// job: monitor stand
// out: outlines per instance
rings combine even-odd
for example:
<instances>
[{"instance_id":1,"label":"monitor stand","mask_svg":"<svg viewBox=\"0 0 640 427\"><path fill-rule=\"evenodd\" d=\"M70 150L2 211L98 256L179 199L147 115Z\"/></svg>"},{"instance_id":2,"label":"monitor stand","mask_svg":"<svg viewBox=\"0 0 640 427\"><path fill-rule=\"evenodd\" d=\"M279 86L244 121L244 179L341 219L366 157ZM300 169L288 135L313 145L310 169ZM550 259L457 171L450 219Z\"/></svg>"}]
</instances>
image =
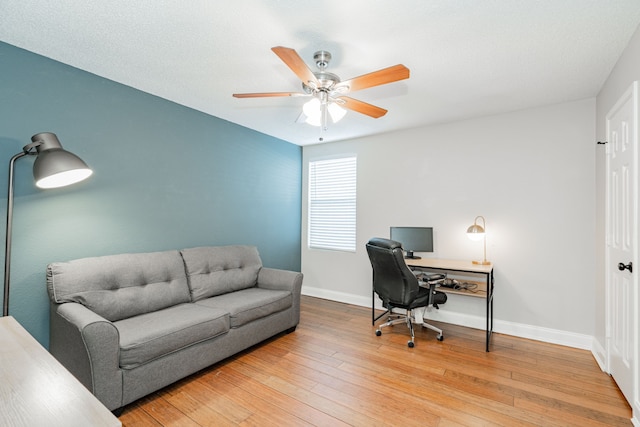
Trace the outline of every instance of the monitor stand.
<instances>
[{"instance_id":1,"label":"monitor stand","mask_svg":"<svg viewBox=\"0 0 640 427\"><path fill-rule=\"evenodd\" d=\"M413 251L406 251L405 259L421 259L421 257L419 256L414 255Z\"/></svg>"}]
</instances>

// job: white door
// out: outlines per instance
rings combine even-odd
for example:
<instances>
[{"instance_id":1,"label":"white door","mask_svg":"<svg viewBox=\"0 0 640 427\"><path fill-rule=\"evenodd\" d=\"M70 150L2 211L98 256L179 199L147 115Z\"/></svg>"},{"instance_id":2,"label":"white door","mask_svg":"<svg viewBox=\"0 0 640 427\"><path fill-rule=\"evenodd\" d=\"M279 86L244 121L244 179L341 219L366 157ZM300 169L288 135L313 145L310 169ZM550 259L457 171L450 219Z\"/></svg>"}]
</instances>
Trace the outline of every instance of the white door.
<instances>
[{"instance_id":1,"label":"white door","mask_svg":"<svg viewBox=\"0 0 640 427\"><path fill-rule=\"evenodd\" d=\"M636 367L637 351L635 344L637 317L637 278L640 271L636 256L637 240L637 162L637 81L632 86L615 105L607 116L607 235L607 303L609 371L629 402L633 402L636 379L634 374Z\"/></svg>"}]
</instances>

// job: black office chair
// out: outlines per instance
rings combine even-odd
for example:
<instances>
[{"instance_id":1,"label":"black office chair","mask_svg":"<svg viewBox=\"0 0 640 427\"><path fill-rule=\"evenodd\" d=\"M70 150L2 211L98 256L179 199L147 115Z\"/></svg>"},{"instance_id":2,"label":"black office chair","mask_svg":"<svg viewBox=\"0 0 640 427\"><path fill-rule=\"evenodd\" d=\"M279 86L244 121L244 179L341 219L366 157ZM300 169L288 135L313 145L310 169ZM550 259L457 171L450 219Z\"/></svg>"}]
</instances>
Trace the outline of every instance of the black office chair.
<instances>
[{"instance_id":1,"label":"black office chair","mask_svg":"<svg viewBox=\"0 0 640 427\"><path fill-rule=\"evenodd\" d=\"M418 279L406 264L401 243L392 240L381 238L372 238L366 245L367 252L373 269L373 291L381 299L386 312L376 318L372 315L372 322L382 317L388 313L387 321L379 326L376 331L377 337L382 334L381 328L405 322L411 333L411 340L407 342L409 347L414 347L414 333L411 310L420 307L427 307L433 304L437 309L437 304L442 304L446 302L446 294L435 290L435 284L431 283L428 287L421 286ZM443 341L443 333L441 329L423 322L423 326L438 333L437 340ZM394 308L406 310L404 314L394 313Z\"/></svg>"}]
</instances>

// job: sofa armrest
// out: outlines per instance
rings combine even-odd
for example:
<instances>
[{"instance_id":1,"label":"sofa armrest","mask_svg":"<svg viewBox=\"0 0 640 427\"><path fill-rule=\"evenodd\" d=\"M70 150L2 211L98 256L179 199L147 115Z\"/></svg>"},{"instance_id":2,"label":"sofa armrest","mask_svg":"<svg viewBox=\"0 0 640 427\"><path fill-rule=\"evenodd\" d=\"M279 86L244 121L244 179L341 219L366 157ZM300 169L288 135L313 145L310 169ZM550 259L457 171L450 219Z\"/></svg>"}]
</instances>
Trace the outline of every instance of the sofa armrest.
<instances>
[{"instance_id":1,"label":"sofa armrest","mask_svg":"<svg viewBox=\"0 0 640 427\"><path fill-rule=\"evenodd\" d=\"M288 333L294 331L300 320L300 311L301 289L303 278L303 274L299 272L262 267L259 272L257 285L259 288L279 290L286 290L290 291L293 298L291 310L290 309L291 317L287 329Z\"/></svg>"},{"instance_id":2,"label":"sofa armrest","mask_svg":"<svg viewBox=\"0 0 640 427\"><path fill-rule=\"evenodd\" d=\"M113 410L122 406L122 375L119 365L119 334L117 328L112 323L78 303L51 304L50 339L50 352L59 361L109 409Z\"/></svg>"},{"instance_id":3,"label":"sofa armrest","mask_svg":"<svg viewBox=\"0 0 640 427\"><path fill-rule=\"evenodd\" d=\"M262 267L259 272L257 284L259 288L279 290L289 290L295 294L300 295L302 282L303 278L303 274L299 272Z\"/></svg>"}]
</instances>

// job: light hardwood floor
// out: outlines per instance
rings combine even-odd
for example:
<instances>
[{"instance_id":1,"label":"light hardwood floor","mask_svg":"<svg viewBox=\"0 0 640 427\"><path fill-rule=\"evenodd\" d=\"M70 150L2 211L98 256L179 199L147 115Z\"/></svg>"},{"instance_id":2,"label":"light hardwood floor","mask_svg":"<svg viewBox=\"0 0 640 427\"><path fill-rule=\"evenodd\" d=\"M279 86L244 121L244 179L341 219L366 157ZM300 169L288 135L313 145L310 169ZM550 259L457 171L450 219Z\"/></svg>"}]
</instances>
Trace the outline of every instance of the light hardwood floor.
<instances>
[{"instance_id":1,"label":"light hardwood floor","mask_svg":"<svg viewBox=\"0 0 640 427\"><path fill-rule=\"evenodd\" d=\"M407 348L408 330L402 325L384 329L382 337L376 337L371 322L370 309L302 296L301 322L294 333L279 336L162 390L128 406L120 417L124 426L396 426L630 426L631 410L612 379L600 370L590 352L498 334L493 335L491 353L484 352L484 331L444 324L444 342L437 342L435 333L423 328L416 333L416 344L413 349Z\"/></svg>"}]
</instances>

